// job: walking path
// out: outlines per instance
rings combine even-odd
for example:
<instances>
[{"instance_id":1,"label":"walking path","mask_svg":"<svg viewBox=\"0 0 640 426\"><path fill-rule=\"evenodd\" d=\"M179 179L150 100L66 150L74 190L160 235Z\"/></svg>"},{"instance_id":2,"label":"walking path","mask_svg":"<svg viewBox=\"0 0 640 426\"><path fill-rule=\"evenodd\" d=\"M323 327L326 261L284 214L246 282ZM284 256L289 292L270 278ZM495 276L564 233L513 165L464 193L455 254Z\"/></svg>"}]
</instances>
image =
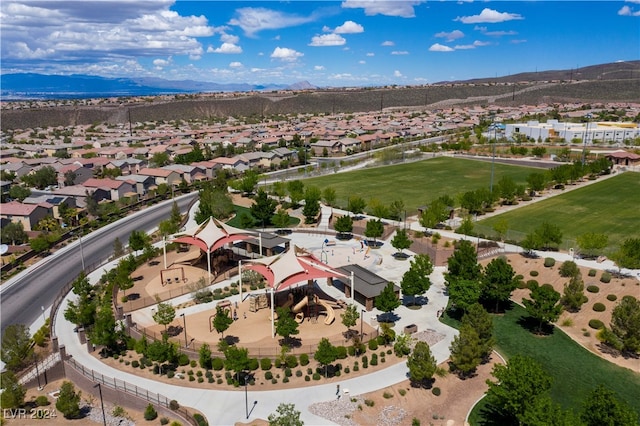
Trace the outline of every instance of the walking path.
<instances>
[{"instance_id":1,"label":"walking path","mask_svg":"<svg viewBox=\"0 0 640 426\"><path fill-rule=\"evenodd\" d=\"M64 344L68 354L85 367L98 371L106 376L118 379L178 401L181 405L195 408L203 413L211 424L230 424L245 421L245 393L241 387L238 391L226 390L207 390L172 385L143 378L105 365L86 351L85 345L81 344L72 324L65 320L63 314L67 304L74 296L71 292L57 311L56 328L55 332L60 344ZM432 330L445 337L430 348L438 363L444 362L449 356L449 347L457 331L437 321L437 313L446 307L448 298L446 294L444 276L445 268L436 267L431 277L432 286L425 295L429 302L419 310L411 310L402 305L395 312L399 318L395 325L396 332L402 332L405 326L412 324L418 325L418 331ZM265 419L274 412L280 403L292 403L301 413L301 419L308 425L321 425L332 424L327 419L319 417L308 411L312 403L335 400L335 383L305 387L306 391L302 392L298 389L287 389L267 391L255 391L248 387L247 394L250 410L250 419L260 418ZM340 382L343 389L349 389L351 395L365 394L406 380L408 371L405 363L399 363L367 375L351 378ZM390 246L391 235L376 253L382 261L367 268L391 281L399 282L410 262L394 260L392 254L396 251ZM552 257L560 261L575 260L579 265L599 269L616 269L615 265L609 260L600 263L581 259L573 259L569 254L553 252L539 252L539 256ZM320 249L326 236L295 232L291 236L293 243L309 250ZM477 239L444 230L438 230L443 236L458 239ZM333 287L324 286L323 290L333 297L344 298L344 294ZM521 252L521 247L503 244L502 251ZM104 270L91 273L88 277L92 283L97 282ZM185 227L189 228L195 225L193 214L198 204L195 204ZM375 310L364 316L366 321L373 323L379 311ZM143 322L150 313L143 310L137 314L136 320ZM413 230L424 231L418 221L406 224ZM623 270L621 272L640 276L640 270ZM344 214L348 212L333 208L333 213ZM104 269L113 268L117 262L111 262ZM405 222L392 222L396 225L403 226Z\"/></svg>"}]
</instances>

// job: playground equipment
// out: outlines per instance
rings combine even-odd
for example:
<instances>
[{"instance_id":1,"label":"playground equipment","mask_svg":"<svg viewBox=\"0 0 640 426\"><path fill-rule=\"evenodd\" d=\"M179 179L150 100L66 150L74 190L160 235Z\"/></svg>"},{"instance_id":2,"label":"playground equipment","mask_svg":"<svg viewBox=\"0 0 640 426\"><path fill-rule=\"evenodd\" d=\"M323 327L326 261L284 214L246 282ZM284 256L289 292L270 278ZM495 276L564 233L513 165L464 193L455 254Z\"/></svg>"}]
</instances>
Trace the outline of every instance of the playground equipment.
<instances>
[{"instance_id":1,"label":"playground equipment","mask_svg":"<svg viewBox=\"0 0 640 426\"><path fill-rule=\"evenodd\" d=\"M163 286L175 283L186 282L185 274L183 267L176 267L174 268L162 269L160 272L161 281Z\"/></svg>"},{"instance_id":2,"label":"playground equipment","mask_svg":"<svg viewBox=\"0 0 640 426\"><path fill-rule=\"evenodd\" d=\"M335 319L335 313L334 309L330 306L328 302L314 294L312 304L321 306L325 310L323 311L326 315L324 322L325 325L331 325ZM301 323L304 319L304 314L303 309L309 305L309 298L310 297L306 296L292 308L292 312L295 314L295 318L298 323Z\"/></svg>"},{"instance_id":3,"label":"playground equipment","mask_svg":"<svg viewBox=\"0 0 640 426\"><path fill-rule=\"evenodd\" d=\"M268 299L266 294L254 294L249 296L249 308L250 312L256 312L261 309L268 308L269 304L268 303Z\"/></svg>"}]
</instances>

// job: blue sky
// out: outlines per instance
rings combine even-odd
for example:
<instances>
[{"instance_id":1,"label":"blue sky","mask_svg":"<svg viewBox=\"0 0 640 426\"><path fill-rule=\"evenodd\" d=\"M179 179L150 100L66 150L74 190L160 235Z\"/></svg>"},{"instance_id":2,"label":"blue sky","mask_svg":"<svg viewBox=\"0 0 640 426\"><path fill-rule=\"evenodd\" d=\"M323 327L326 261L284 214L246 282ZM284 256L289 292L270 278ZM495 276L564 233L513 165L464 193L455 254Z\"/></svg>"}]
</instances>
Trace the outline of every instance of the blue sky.
<instances>
[{"instance_id":1,"label":"blue sky","mask_svg":"<svg viewBox=\"0 0 640 426\"><path fill-rule=\"evenodd\" d=\"M640 0L614 1L414 1L394 0L295 1L183 1L161 0L107 1L3 0L0 4L1 73L32 72L51 74L85 74L109 77L156 77L174 80L188 79L221 83L270 83L289 84L304 80L321 87L428 84L448 80L503 76L520 72L566 69L611 62L640 59Z\"/></svg>"}]
</instances>

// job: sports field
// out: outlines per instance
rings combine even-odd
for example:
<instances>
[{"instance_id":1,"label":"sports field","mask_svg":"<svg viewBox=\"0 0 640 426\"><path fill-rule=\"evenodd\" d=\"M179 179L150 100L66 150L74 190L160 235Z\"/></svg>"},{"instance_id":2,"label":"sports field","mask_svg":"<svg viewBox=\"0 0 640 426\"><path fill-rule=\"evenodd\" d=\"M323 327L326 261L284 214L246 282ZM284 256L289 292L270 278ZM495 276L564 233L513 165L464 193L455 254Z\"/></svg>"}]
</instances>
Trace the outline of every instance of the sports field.
<instances>
[{"instance_id":1,"label":"sports field","mask_svg":"<svg viewBox=\"0 0 640 426\"><path fill-rule=\"evenodd\" d=\"M627 172L611 178L520 208L479 221L478 224L490 230L498 220L506 219L509 229L525 234L532 231L545 221L559 226L563 233L563 239L574 240L578 236L588 232L605 233L608 237L609 248L615 248L626 238L640 238L640 173Z\"/></svg>"},{"instance_id":2,"label":"sports field","mask_svg":"<svg viewBox=\"0 0 640 426\"><path fill-rule=\"evenodd\" d=\"M366 201L375 198L385 205L397 200L402 200L406 207L408 215L416 214L418 208L445 194L449 195L457 201L457 196L462 193L484 187L489 188L491 177L491 162L447 157L438 157L422 161L334 174L304 180L305 186L316 186L320 188L334 187L337 197L337 206L345 208L349 196L360 196ZM533 172L539 172L543 169L507 165L495 163L494 178L494 187L503 175L510 176L517 184L526 184L526 177Z\"/></svg>"}]
</instances>

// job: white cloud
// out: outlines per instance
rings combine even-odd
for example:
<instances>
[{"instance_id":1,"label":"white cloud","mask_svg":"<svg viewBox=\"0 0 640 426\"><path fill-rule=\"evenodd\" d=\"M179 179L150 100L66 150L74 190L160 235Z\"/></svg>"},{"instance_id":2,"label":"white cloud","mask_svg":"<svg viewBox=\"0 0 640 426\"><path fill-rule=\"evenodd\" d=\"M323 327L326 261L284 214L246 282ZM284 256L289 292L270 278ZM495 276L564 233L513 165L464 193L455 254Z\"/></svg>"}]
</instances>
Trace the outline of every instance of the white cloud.
<instances>
[{"instance_id":1,"label":"white cloud","mask_svg":"<svg viewBox=\"0 0 640 426\"><path fill-rule=\"evenodd\" d=\"M403 77L403 75L399 70L395 70L393 74L393 75L395 75L393 76L398 78Z\"/></svg>"},{"instance_id":2,"label":"white cloud","mask_svg":"<svg viewBox=\"0 0 640 426\"><path fill-rule=\"evenodd\" d=\"M276 59L280 60L284 62L294 62L300 57L304 56L304 54L293 49L288 48L276 47L270 56L272 59Z\"/></svg>"},{"instance_id":3,"label":"white cloud","mask_svg":"<svg viewBox=\"0 0 640 426\"><path fill-rule=\"evenodd\" d=\"M153 61L153 65L157 68L162 68L167 66L170 65L171 61L169 58L169 60L161 59L156 59Z\"/></svg>"},{"instance_id":4,"label":"white cloud","mask_svg":"<svg viewBox=\"0 0 640 426\"><path fill-rule=\"evenodd\" d=\"M312 68L316 71L321 71L325 70L325 67L321 65L317 65Z\"/></svg>"},{"instance_id":5,"label":"white cloud","mask_svg":"<svg viewBox=\"0 0 640 426\"><path fill-rule=\"evenodd\" d=\"M365 15L369 16L380 15L409 18L415 17L415 12L414 7L424 3L424 1L418 0L405 1L389 0L378 0L374 1L370 0L344 0L341 6L344 8L359 8L364 9Z\"/></svg>"},{"instance_id":6,"label":"white cloud","mask_svg":"<svg viewBox=\"0 0 640 426\"><path fill-rule=\"evenodd\" d=\"M207 52L211 53L230 54L238 54L242 53L242 48L232 43L228 43L224 42L220 47L216 48L211 48L211 47L207 49Z\"/></svg>"},{"instance_id":7,"label":"white cloud","mask_svg":"<svg viewBox=\"0 0 640 426\"><path fill-rule=\"evenodd\" d=\"M383 41L385 42L381 43L381 46L395 46L395 43L392 41Z\"/></svg>"},{"instance_id":8,"label":"white cloud","mask_svg":"<svg viewBox=\"0 0 640 426\"><path fill-rule=\"evenodd\" d=\"M243 68L243 64L240 62L234 61L236 62L231 62L229 65L230 68Z\"/></svg>"},{"instance_id":9,"label":"white cloud","mask_svg":"<svg viewBox=\"0 0 640 426\"><path fill-rule=\"evenodd\" d=\"M640 11L636 11L632 8L626 5L625 5L618 11L618 15L623 16L631 16L635 17L640 16Z\"/></svg>"},{"instance_id":10,"label":"white cloud","mask_svg":"<svg viewBox=\"0 0 640 426\"><path fill-rule=\"evenodd\" d=\"M255 8L245 7L236 10L237 16L229 21L229 25L239 26L248 36L252 36L263 30L271 30L284 28L301 25L314 21L315 17L307 17L289 14L264 8Z\"/></svg>"},{"instance_id":11,"label":"white cloud","mask_svg":"<svg viewBox=\"0 0 640 426\"><path fill-rule=\"evenodd\" d=\"M407 55L410 53L407 51L393 51L392 50L391 55Z\"/></svg>"},{"instance_id":12,"label":"white cloud","mask_svg":"<svg viewBox=\"0 0 640 426\"><path fill-rule=\"evenodd\" d=\"M367 64L366 63L366 61L362 60L358 61L358 64L363 65Z\"/></svg>"},{"instance_id":13,"label":"white cloud","mask_svg":"<svg viewBox=\"0 0 640 426\"><path fill-rule=\"evenodd\" d=\"M240 39L239 38L238 36L225 33L222 33L220 37L220 40L223 42L234 44L238 44Z\"/></svg>"},{"instance_id":14,"label":"white cloud","mask_svg":"<svg viewBox=\"0 0 640 426\"><path fill-rule=\"evenodd\" d=\"M435 34L435 37L440 38L445 38L447 42L448 41L453 41L464 37L464 33L462 31L458 30L453 30L455 31L447 32L440 32Z\"/></svg>"},{"instance_id":15,"label":"white cloud","mask_svg":"<svg viewBox=\"0 0 640 426\"><path fill-rule=\"evenodd\" d=\"M360 33L364 32L364 27L361 25L353 21L345 21L343 25L336 27L334 31L335 34L353 34Z\"/></svg>"},{"instance_id":16,"label":"white cloud","mask_svg":"<svg viewBox=\"0 0 640 426\"><path fill-rule=\"evenodd\" d=\"M515 44L527 43L526 42L528 41L525 39L513 39L515 40L511 40L510 43Z\"/></svg>"},{"instance_id":17,"label":"white cloud","mask_svg":"<svg viewBox=\"0 0 640 426\"><path fill-rule=\"evenodd\" d=\"M340 46L346 44L346 40L341 36L337 34L326 34L322 35L318 35L314 36L309 44L309 46L321 47L326 46Z\"/></svg>"},{"instance_id":18,"label":"white cloud","mask_svg":"<svg viewBox=\"0 0 640 426\"><path fill-rule=\"evenodd\" d=\"M485 35L493 37L499 37L508 36L517 35L518 33L514 31L488 31L484 33Z\"/></svg>"},{"instance_id":19,"label":"white cloud","mask_svg":"<svg viewBox=\"0 0 640 426\"><path fill-rule=\"evenodd\" d=\"M372 57L375 56L375 53L371 52L370 52L366 53L367 58L368 57Z\"/></svg>"},{"instance_id":20,"label":"white cloud","mask_svg":"<svg viewBox=\"0 0 640 426\"><path fill-rule=\"evenodd\" d=\"M525 19L519 14L504 12L499 12L492 9L486 8L478 15L458 17L453 21L459 21L466 24L487 23L497 23L509 21L514 20L518 20Z\"/></svg>"},{"instance_id":21,"label":"white cloud","mask_svg":"<svg viewBox=\"0 0 640 426\"><path fill-rule=\"evenodd\" d=\"M437 52L449 52L454 51L454 49L448 46L443 45L438 43L434 43L428 50L430 51Z\"/></svg>"}]
</instances>

